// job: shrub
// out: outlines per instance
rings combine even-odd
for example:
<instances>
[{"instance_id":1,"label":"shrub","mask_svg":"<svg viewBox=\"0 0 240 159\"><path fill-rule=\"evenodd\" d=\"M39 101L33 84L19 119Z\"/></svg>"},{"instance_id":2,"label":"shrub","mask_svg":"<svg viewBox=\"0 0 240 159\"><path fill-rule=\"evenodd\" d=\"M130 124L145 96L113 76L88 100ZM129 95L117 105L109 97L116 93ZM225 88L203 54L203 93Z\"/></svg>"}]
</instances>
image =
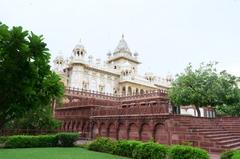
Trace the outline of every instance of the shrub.
<instances>
[{"instance_id":1,"label":"shrub","mask_svg":"<svg viewBox=\"0 0 240 159\"><path fill-rule=\"evenodd\" d=\"M165 159L167 156L168 151L168 147L164 146L165 145L156 144L152 149L151 155L151 159Z\"/></svg>"},{"instance_id":2,"label":"shrub","mask_svg":"<svg viewBox=\"0 0 240 159\"><path fill-rule=\"evenodd\" d=\"M232 158L230 159L239 159L240 157L240 151L235 151L233 154Z\"/></svg>"},{"instance_id":3,"label":"shrub","mask_svg":"<svg viewBox=\"0 0 240 159\"><path fill-rule=\"evenodd\" d=\"M7 141L8 137L2 136L0 138L0 144L3 144Z\"/></svg>"},{"instance_id":4,"label":"shrub","mask_svg":"<svg viewBox=\"0 0 240 159\"><path fill-rule=\"evenodd\" d=\"M208 153L207 151L202 149L189 146L177 145L175 145L171 147L169 153L169 159L209 159Z\"/></svg>"},{"instance_id":5,"label":"shrub","mask_svg":"<svg viewBox=\"0 0 240 159\"><path fill-rule=\"evenodd\" d=\"M47 135L33 136L29 136L20 135L16 136L12 136L8 137L7 142L6 140L5 147L8 148L22 148L39 147L51 147L56 146L57 142L55 135Z\"/></svg>"},{"instance_id":6,"label":"shrub","mask_svg":"<svg viewBox=\"0 0 240 159\"><path fill-rule=\"evenodd\" d=\"M152 142L146 142L148 143L143 143L136 146L133 152L133 158L138 159L165 159L167 155L167 152L168 150L166 146L162 145Z\"/></svg>"},{"instance_id":7,"label":"shrub","mask_svg":"<svg viewBox=\"0 0 240 159\"><path fill-rule=\"evenodd\" d=\"M101 137L103 138L98 138L91 143L89 144L88 149L91 150L100 152L113 153L113 152L115 148L116 142L108 138Z\"/></svg>"},{"instance_id":8,"label":"shrub","mask_svg":"<svg viewBox=\"0 0 240 159\"><path fill-rule=\"evenodd\" d=\"M132 157L133 150L134 150L136 146L142 143L143 142L131 140L120 140L116 142L116 145L113 153L117 155L129 157Z\"/></svg>"},{"instance_id":9,"label":"shrub","mask_svg":"<svg viewBox=\"0 0 240 159\"><path fill-rule=\"evenodd\" d=\"M58 141L55 135L40 135L38 136L33 136L35 143L34 142L35 146L33 147L53 147L57 146L57 141Z\"/></svg>"},{"instance_id":10,"label":"shrub","mask_svg":"<svg viewBox=\"0 0 240 159\"><path fill-rule=\"evenodd\" d=\"M235 154L233 153L237 150L228 150L224 152L221 154L221 155L220 159L232 159L233 155Z\"/></svg>"},{"instance_id":11,"label":"shrub","mask_svg":"<svg viewBox=\"0 0 240 159\"><path fill-rule=\"evenodd\" d=\"M75 141L77 141L78 137L79 139L79 134L77 133L58 133L56 136L58 143L57 145L63 147L71 147L73 146Z\"/></svg>"}]
</instances>

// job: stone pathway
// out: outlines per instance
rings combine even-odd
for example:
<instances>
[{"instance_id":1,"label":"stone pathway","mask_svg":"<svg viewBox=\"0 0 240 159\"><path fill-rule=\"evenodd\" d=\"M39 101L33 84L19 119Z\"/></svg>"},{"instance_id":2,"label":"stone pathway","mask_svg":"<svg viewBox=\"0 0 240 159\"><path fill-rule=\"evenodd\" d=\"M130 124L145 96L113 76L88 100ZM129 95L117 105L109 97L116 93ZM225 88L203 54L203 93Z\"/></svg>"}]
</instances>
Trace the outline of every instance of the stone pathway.
<instances>
[{"instance_id":1,"label":"stone pathway","mask_svg":"<svg viewBox=\"0 0 240 159\"><path fill-rule=\"evenodd\" d=\"M216 153L211 153L210 155L211 159L220 159L220 154Z\"/></svg>"}]
</instances>

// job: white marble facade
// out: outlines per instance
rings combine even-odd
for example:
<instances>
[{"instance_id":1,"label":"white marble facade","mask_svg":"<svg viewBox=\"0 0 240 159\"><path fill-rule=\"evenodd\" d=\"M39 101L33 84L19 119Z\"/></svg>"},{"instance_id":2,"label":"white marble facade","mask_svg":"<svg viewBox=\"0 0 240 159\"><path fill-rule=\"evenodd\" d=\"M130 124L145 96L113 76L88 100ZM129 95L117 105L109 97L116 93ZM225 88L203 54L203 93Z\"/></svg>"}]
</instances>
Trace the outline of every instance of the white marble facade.
<instances>
[{"instance_id":1,"label":"white marble facade","mask_svg":"<svg viewBox=\"0 0 240 159\"><path fill-rule=\"evenodd\" d=\"M61 77L66 87L73 87L86 90L91 90L101 92L116 94L127 95L138 94L146 92L157 89L167 89L170 85L172 79L169 75L164 78L157 77L151 73L146 73L143 76L138 74L138 67L140 63L138 60L138 53L132 53L129 48L127 43L122 34L122 37L113 53L107 53L107 60L103 64L99 58L94 60L93 56L89 55L84 46L80 43L74 47L72 55L68 58L65 59L61 56L57 56L54 61L54 69Z\"/></svg>"}]
</instances>

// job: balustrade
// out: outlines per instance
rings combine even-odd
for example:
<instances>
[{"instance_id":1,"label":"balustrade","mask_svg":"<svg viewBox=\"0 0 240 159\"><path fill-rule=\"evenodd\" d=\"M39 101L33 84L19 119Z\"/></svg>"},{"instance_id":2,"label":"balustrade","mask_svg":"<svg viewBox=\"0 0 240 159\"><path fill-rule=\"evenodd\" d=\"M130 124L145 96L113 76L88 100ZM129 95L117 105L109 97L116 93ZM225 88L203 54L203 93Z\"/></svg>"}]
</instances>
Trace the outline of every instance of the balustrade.
<instances>
[{"instance_id":1,"label":"balustrade","mask_svg":"<svg viewBox=\"0 0 240 159\"><path fill-rule=\"evenodd\" d=\"M100 116L117 115L130 115L153 114L158 114L167 113L165 107L167 105L151 105L151 104L146 106L142 106L138 104L138 105L133 107L119 108L121 107L115 108L106 108L100 107L102 108L96 108L92 110L91 115L94 116Z\"/></svg>"},{"instance_id":2,"label":"balustrade","mask_svg":"<svg viewBox=\"0 0 240 159\"><path fill-rule=\"evenodd\" d=\"M68 94L85 96L90 97L94 97L103 99L116 100L127 100L141 98L151 97L158 96L166 97L167 93L167 91L165 90L152 90L146 93L141 94L125 95L120 95L108 93L101 92L89 90L87 90L71 87L69 87L65 89L65 92Z\"/></svg>"}]
</instances>

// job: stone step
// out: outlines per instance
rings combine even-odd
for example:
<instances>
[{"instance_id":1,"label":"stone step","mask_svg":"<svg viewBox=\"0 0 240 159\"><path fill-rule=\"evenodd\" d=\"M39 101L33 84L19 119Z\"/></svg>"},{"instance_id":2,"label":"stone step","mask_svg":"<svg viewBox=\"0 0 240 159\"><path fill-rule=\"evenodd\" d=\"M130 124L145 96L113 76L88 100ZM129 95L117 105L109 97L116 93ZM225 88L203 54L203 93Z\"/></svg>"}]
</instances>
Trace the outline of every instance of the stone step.
<instances>
[{"instance_id":1,"label":"stone step","mask_svg":"<svg viewBox=\"0 0 240 159\"><path fill-rule=\"evenodd\" d=\"M223 133L221 134L214 134L206 135L207 138L212 138L225 137L233 136L235 134L229 133Z\"/></svg>"},{"instance_id":2,"label":"stone step","mask_svg":"<svg viewBox=\"0 0 240 159\"><path fill-rule=\"evenodd\" d=\"M230 125L235 125L239 126L240 124L240 123L219 123L219 125L227 125L225 126Z\"/></svg>"},{"instance_id":3,"label":"stone step","mask_svg":"<svg viewBox=\"0 0 240 159\"><path fill-rule=\"evenodd\" d=\"M228 144L221 146L224 148L229 148L227 149L239 147L240 146L240 142L233 142L235 143Z\"/></svg>"},{"instance_id":4,"label":"stone step","mask_svg":"<svg viewBox=\"0 0 240 159\"><path fill-rule=\"evenodd\" d=\"M235 146L237 147L231 148L234 150L240 150L240 146Z\"/></svg>"},{"instance_id":5,"label":"stone step","mask_svg":"<svg viewBox=\"0 0 240 159\"><path fill-rule=\"evenodd\" d=\"M192 129L196 132L206 132L219 131L224 131L224 129L217 128L219 129L215 128L203 128L201 129L197 128L199 129Z\"/></svg>"},{"instance_id":6,"label":"stone step","mask_svg":"<svg viewBox=\"0 0 240 159\"><path fill-rule=\"evenodd\" d=\"M205 135L217 134L221 134L230 133L227 131L222 130L220 131L216 131L204 132L200 132L200 134Z\"/></svg>"},{"instance_id":7,"label":"stone step","mask_svg":"<svg viewBox=\"0 0 240 159\"><path fill-rule=\"evenodd\" d=\"M234 138L236 139L231 139L220 141L219 141L216 143L223 144L230 144L238 142L240 142L240 138Z\"/></svg>"},{"instance_id":8,"label":"stone step","mask_svg":"<svg viewBox=\"0 0 240 159\"><path fill-rule=\"evenodd\" d=\"M186 127L193 129L220 129L218 128L223 129L221 127L214 125L203 126L189 125L180 125L182 128L183 126Z\"/></svg>"},{"instance_id":9,"label":"stone step","mask_svg":"<svg viewBox=\"0 0 240 159\"><path fill-rule=\"evenodd\" d=\"M237 136L231 136L227 135L229 136L219 137L215 137L211 138L211 140L216 141L220 141L224 140L233 139L240 138Z\"/></svg>"}]
</instances>

